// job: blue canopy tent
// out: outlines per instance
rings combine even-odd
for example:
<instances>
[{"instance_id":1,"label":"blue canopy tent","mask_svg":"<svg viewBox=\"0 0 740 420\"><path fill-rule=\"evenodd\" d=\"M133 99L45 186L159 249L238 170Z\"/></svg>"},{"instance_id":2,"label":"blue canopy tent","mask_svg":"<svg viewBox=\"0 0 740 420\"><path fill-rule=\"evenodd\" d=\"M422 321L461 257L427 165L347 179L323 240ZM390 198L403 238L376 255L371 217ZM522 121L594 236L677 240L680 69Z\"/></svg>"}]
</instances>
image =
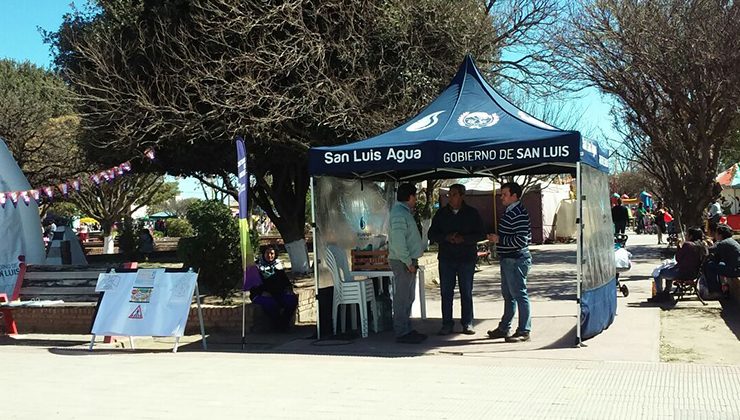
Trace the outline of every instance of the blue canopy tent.
<instances>
[{"instance_id":1,"label":"blue canopy tent","mask_svg":"<svg viewBox=\"0 0 740 420\"><path fill-rule=\"evenodd\" d=\"M310 148L309 153L309 171L312 176L311 189L314 185L313 175L373 180L414 181L432 179L527 174L571 173L577 177L578 216L577 283L578 322L576 327L577 341L594 336L610 325L616 313L616 288L613 248L613 231L610 212L608 185L608 152L596 143L582 138L579 132L560 130L525 113L496 92L482 77L471 57L467 55L449 86L430 104L417 115L401 126L371 138L342 145ZM318 286L318 269L315 263L315 273Z\"/></svg>"}]
</instances>

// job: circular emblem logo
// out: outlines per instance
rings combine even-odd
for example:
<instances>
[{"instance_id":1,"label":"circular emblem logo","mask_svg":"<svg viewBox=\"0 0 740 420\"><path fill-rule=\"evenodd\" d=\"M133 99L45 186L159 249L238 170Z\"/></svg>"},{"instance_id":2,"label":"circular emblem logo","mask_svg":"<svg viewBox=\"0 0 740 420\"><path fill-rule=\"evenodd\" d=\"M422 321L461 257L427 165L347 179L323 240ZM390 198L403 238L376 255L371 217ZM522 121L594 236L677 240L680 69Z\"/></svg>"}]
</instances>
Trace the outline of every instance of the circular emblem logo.
<instances>
[{"instance_id":1,"label":"circular emblem logo","mask_svg":"<svg viewBox=\"0 0 740 420\"><path fill-rule=\"evenodd\" d=\"M472 129L479 129L492 126L498 123L500 118L496 113L489 114L484 112L464 112L459 117L457 121L460 126Z\"/></svg>"},{"instance_id":2,"label":"circular emblem logo","mask_svg":"<svg viewBox=\"0 0 740 420\"><path fill-rule=\"evenodd\" d=\"M434 126L438 123L439 119L438 118L439 115L445 112L444 110L442 111L438 111L421 118L407 127L405 131L412 132L416 132L425 130Z\"/></svg>"}]
</instances>

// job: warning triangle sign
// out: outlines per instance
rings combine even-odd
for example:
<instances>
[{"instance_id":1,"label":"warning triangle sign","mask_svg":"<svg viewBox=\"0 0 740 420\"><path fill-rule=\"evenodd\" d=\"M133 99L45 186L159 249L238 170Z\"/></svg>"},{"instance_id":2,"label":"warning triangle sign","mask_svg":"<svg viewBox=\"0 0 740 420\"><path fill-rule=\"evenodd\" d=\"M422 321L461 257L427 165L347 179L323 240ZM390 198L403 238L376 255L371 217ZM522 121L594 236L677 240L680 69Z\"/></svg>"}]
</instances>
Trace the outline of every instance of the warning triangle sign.
<instances>
[{"instance_id":1,"label":"warning triangle sign","mask_svg":"<svg viewBox=\"0 0 740 420\"><path fill-rule=\"evenodd\" d=\"M142 305L138 305L134 311L130 314L128 318L131 319L143 319L143 312L141 306Z\"/></svg>"}]
</instances>

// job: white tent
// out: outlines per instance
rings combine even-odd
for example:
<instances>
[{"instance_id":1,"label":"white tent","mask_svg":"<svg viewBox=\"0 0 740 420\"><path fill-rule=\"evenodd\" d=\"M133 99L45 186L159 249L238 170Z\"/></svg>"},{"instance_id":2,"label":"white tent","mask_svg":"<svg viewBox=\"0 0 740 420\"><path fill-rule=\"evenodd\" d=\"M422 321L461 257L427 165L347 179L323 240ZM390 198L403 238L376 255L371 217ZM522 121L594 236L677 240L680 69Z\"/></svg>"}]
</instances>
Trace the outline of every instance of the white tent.
<instances>
[{"instance_id":1,"label":"white tent","mask_svg":"<svg viewBox=\"0 0 740 420\"><path fill-rule=\"evenodd\" d=\"M538 203L540 207L534 214L541 215L542 221L533 221L532 229L541 229L533 238L537 244L549 240L554 240L558 237L571 237L575 239L575 229L576 209L574 205L568 205L570 194L570 184L563 185L550 182L539 182L539 198ZM457 182L464 185L468 195L491 195L494 187L494 180L488 177L481 177L477 178L466 178L458 179ZM500 194L500 184L495 182L496 189ZM561 225L556 227L556 222ZM531 213L536 209L530 209ZM446 191L447 187L442 189Z\"/></svg>"},{"instance_id":2,"label":"white tent","mask_svg":"<svg viewBox=\"0 0 740 420\"><path fill-rule=\"evenodd\" d=\"M0 231L2 235L0 242L0 293L11 293L16 280L19 261L18 257L23 255L27 264L44 264L45 256L38 206L33 200L27 205L21 200L14 206L8 198L4 208L0 207ZM0 194L13 191L24 191L32 189L6 145L4 139L0 138Z\"/></svg>"}]
</instances>

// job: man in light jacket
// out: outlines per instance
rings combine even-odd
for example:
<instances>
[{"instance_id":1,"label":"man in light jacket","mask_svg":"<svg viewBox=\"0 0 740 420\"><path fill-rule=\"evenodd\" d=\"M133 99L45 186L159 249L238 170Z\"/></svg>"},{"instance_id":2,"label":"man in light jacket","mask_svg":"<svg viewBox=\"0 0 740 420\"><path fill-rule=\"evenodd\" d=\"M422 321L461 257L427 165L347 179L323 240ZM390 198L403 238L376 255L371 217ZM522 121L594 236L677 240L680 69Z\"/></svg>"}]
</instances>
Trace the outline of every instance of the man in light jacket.
<instances>
[{"instance_id":1,"label":"man in light jacket","mask_svg":"<svg viewBox=\"0 0 740 420\"><path fill-rule=\"evenodd\" d=\"M410 183L404 183L399 186L397 192L397 202L390 211L389 252L389 263L394 274L393 283L393 324L397 342L402 343L417 344L425 340L427 336L412 329L410 319L412 305L415 298L416 274L418 267L418 259L423 253L421 236L413 215L416 203L416 187Z\"/></svg>"}]
</instances>

